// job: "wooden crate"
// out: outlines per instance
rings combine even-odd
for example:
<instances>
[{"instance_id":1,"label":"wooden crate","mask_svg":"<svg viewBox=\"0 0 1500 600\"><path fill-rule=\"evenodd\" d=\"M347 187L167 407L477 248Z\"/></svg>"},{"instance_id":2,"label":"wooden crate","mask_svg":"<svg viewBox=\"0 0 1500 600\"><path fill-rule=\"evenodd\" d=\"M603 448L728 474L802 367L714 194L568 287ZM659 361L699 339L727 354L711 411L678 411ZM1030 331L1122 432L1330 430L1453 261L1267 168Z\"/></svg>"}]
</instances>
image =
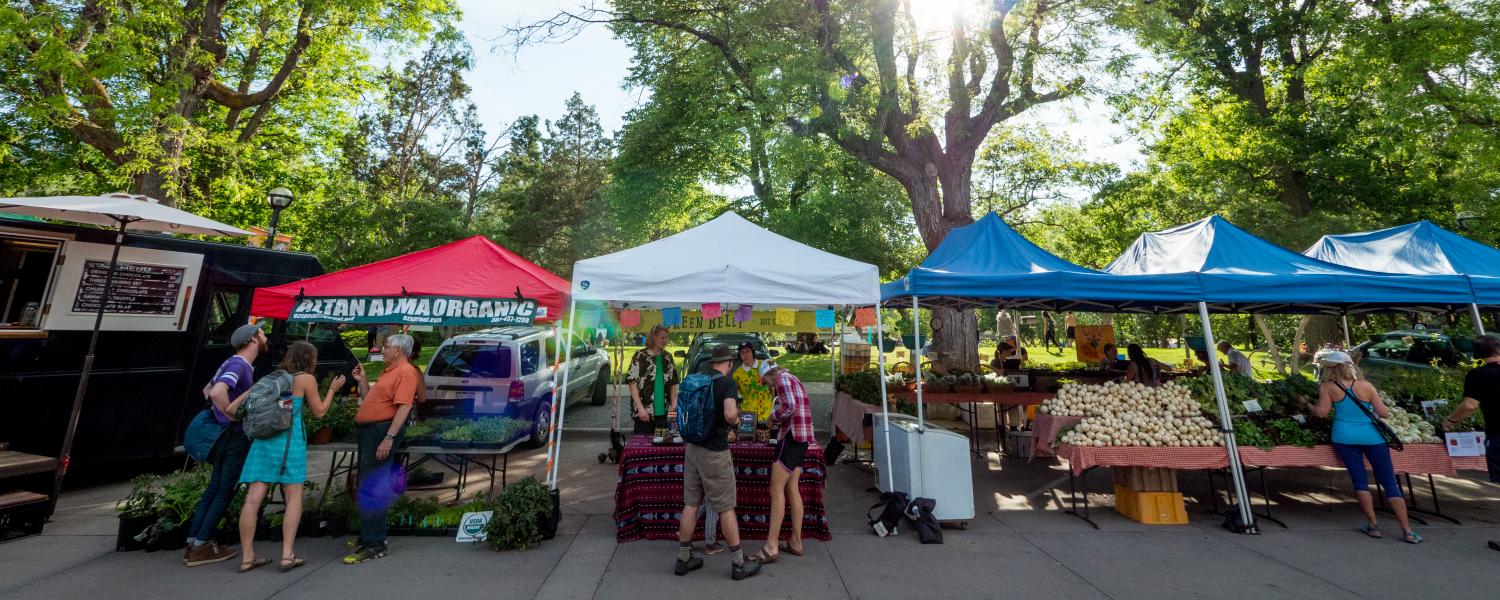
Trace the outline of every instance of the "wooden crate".
<instances>
[{"instance_id":1,"label":"wooden crate","mask_svg":"<svg viewBox=\"0 0 1500 600\"><path fill-rule=\"evenodd\" d=\"M1179 492L1176 477L1176 471L1172 469L1143 467L1113 467L1114 483L1127 489L1139 492Z\"/></svg>"}]
</instances>

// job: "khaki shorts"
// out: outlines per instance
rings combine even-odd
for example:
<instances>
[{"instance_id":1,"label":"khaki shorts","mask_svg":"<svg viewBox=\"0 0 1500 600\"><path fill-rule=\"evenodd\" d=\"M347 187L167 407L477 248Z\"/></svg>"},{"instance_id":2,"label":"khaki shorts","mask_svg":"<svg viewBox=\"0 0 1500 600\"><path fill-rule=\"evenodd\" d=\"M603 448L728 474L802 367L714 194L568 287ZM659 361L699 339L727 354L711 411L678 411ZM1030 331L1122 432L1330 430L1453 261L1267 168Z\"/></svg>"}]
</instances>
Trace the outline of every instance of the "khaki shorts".
<instances>
[{"instance_id":1,"label":"khaki shorts","mask_svg":"<svg viewBox=\"0 0 1500 600\"><path fill-rule=\"evenodd\" d=\"M706 494L709 503L719 512L726 512L734 509L737 501L736 482L731 452L727 451L711 451L694 444L687 444L685 450L684 475L684 506L695 507L702 505Z\"/></svg>"}]
</instances>

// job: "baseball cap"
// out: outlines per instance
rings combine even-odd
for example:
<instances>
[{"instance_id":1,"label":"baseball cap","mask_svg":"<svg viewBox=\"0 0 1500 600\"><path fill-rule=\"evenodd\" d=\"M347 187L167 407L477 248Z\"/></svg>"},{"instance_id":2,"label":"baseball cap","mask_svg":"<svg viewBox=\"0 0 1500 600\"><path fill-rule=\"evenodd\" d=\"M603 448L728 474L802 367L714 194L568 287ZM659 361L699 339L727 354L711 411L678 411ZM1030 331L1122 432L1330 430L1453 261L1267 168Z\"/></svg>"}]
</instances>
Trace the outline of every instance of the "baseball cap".
<instances>
[{"instance_id":1,"label":"baseball cap","mask_svg":"<svg viewBox=\"0 0 1500 600\"><path fill-rule=\"evenodd\" d=\"M761 366L759 370L759 376L764 377L768 373L777 368L776 364L770 361L764 361Z\"/></svg>"},{"instance_id":2,"label":"baseball cap","mask_svg":"<svg viewBox=\"0 0 1500 600\"><path fill-rule=\"evenodd\" d=\"M230 338L230 345L235 348L240 348L251 341L257 333L262 331L257 325L251 324L246 324L235 329Z\"/></svg>"}]
</instances>

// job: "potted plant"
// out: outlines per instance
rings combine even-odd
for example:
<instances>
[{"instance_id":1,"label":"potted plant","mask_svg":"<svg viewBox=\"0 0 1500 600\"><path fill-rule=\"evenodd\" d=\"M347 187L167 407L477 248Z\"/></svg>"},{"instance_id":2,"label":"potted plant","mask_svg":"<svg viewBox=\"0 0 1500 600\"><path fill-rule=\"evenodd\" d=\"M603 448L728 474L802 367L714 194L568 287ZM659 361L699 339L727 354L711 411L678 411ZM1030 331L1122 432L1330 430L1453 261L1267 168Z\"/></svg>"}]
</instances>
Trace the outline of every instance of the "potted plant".
<instances>
[{"instance_id":1,"label":"potted plant","mask_svg":"<svg viewBox=\"0 0 1500 600\"><path fill-rule=\"evenodd\" d=\"M915 384L913 380L909 380L904 373L893 373L887 379L887 386L889 391L894 393L911 392L915 390Z\"/></svg>"},{"instance_id":2,"label":"potted plant","mask_svg":"<svg viewBox=\"0 0 1500 600\"><path fill-rule=\"evenodd\" d=\"M952 375L947 375L933 379L931 385L928 389L930 393L952 393L957 383L957 377Z\"/></svg>"},{"instance_id":3,"label":"potted plant","mask_svg":"<svg viewBox=\"0 0 1500 600\"><path fill-rule=\"evenodd\" d=\"M492 508L494 512L486 530L487 540L492 549L499 551L510 550L523 550L539 543L546 538L546 528L555 531L556 512L554 495L541 483L531 476L506 487L496 498Z\"/></svg>"},{"instance_id":4,"label":"potted plant","mask_svg":"<svg viewBox=\"0 0 1500 600\"><path fill-rule=\"evenodd\" d=\"M439 444L442 447L448 449L455 449L470 448L475 437L475 428L473 424L469 424L452 428L444 432L441 437Z\"/></svg>"},{"instance_id":5,"label":"potted plant","mask_svg":"<svg viewBox=\"0 0 1500 600\"><path fill-rule=\"evenodd\" d=\"M344 399L335 399L321 420L331 431L332 441L348 442L354 440L357 429L355 422L355 416L358 410L358 400Z\"/></svg>"},{"instance_id":6,"label":"potted plant","mask_svg":"<svg viewBox=\"0 0 1500 600\"><path fill-rule=\"evenodd\" d=\"M131 489L128 495L116 503L115 509L119 516L116 551L132 551L144 549L144 542L136 538L156 522L161 511L161 499L160 476L153 474L143 474L131 479Z\"/></svg>"},{"instance_id":7,"label":"potted plant","mask_svg":"<svg viewBox=\"0 0 1500 600\"><path fill-rule=\"evenodd\" d=\"M983 376L983 383L986 393L991 394L1007 394L1014 391L1014 384L1008 379L994 373Z\"/></svg>"}]
</instances>

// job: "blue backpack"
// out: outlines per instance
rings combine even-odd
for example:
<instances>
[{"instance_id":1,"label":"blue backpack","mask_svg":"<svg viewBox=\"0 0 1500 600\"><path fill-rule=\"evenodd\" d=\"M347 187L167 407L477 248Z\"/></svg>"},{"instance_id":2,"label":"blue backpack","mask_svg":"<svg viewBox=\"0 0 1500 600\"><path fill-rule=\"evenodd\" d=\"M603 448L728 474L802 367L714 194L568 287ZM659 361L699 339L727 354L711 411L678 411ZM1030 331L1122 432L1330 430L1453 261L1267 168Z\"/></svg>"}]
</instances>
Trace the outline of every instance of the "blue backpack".
<instances>
[{"instance_id":1,"label":"blue backpack","mask_svg":"<svg viewBox=\"0 0 1500 600\"><path fill-rule=\"evenodd\" d=\"M679 386L677 402L677 428L684 440L690 443L700 444L706 441L713 429L714 409L715 404L713 394L714 381L723 375L716 373L712 375L696 373L685 378Z\"/></svg>"}]
</instances>

